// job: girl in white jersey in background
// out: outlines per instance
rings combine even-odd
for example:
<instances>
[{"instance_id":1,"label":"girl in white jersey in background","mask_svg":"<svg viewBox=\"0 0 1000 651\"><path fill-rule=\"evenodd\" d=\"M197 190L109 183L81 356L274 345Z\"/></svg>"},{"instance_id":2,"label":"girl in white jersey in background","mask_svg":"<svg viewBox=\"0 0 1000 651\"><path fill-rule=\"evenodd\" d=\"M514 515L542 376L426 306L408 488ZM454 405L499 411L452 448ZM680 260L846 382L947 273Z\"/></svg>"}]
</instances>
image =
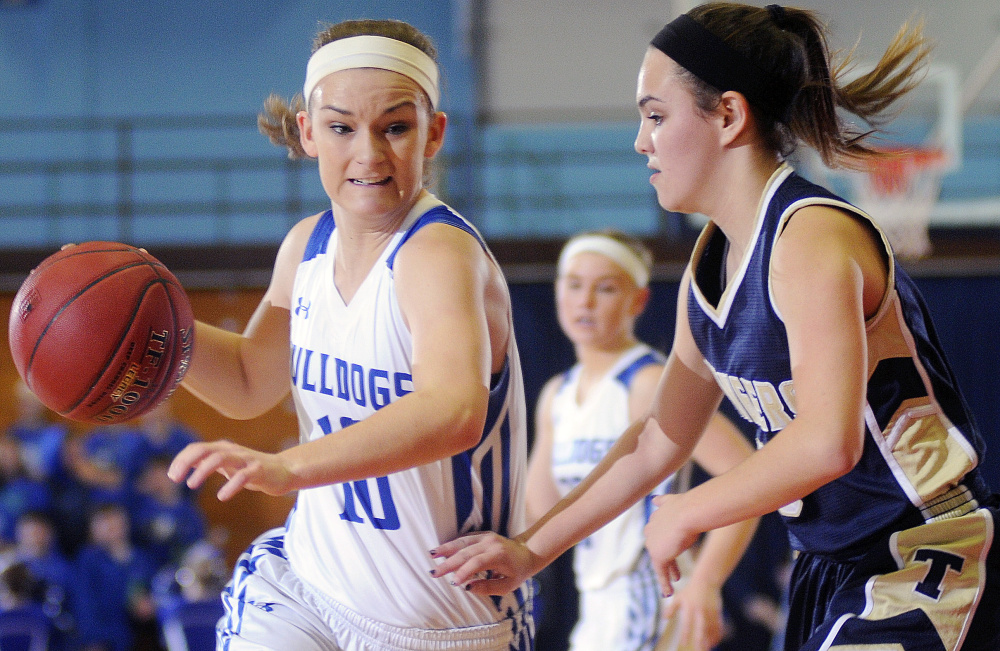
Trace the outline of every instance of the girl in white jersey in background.
<instances>
[{"instance_id":1,"label":"girl in white jersey in background","mask_svg":"<svg viewBox=\"0 0 1000 651\"><path fill-rule=\"evenodd\" d=\"M485 530L511 535L523 530L526 432L522 381L505 278L475 229L424 189L426 166L442 146L447 119L439 107L438 71L433 44L415 28L397 21L347 21L320 31L308 64L303 95L290 104L272 95L261 118L261 129L296 156L314 157L332 208L294 225L279 249L271 282L242 336L197 323L197 346L184 384L192 393L231 418L249 418L267 411L292 390L300 425L300 445L273 455L224 441L191 444L174 459L169 476L195 487L216 471L228 478L217 495L224 501L243 488L278 495L298 490L296 505L285 527L262 535L241 558L223 598L227 613L218 626L220 647L231 649L466 649L499 650L531 648L530 590L520 585L500 597L487 597L432 578L428 549L459 534Z\"/></svg>"},{"instance_id":2,"label":"girl in white jersey in background","mask_svg":"<svg viewBox=\"0 0 1000 651\"><path fill-rule=\"evenodd\" d=\"M902 28L873 70L848 82L839 76L851 63L832 63L823 26L813 11L710 1L673 20L652 39L639 72L636 97L641 120L635 146L652 171L650 179L663 209L709 216L680 286L674 342L647 419L628 429L594 472L532 527L512 541L489 534L474 534L437 548L441 573L484 593L509 589L641 498L688 459L724 394L757 429L759 449L740 465L684 493L659 497L646 531L646 544L665 593L673 591L678 556L705 532L779 509L797 554L792 578L785 650L877 649L995 651L1000 647L1000 549L995 536L1000 504L977 467L986 447L959 389L915 282L896 263L891 246L871 216L796 174L784 159L800 142L814 147L828 164L861 166L876 153L865 138L872 132L843 121L844 110L876 127L892 104L916 85L929 51L919 29Z\"/></svg>"},{"instance_id":3,"label":"girl in white jersey in background","mask_svg":"<svg viewBox=\"0 0 1000 651\"><path fill-rule=\"evenodd\" d=\"M643 243L616 230L578 234L566 243L559 258L556 292L557 317L562 330L573 344L577 362L571 369L550 379L540 394L536 416L536 436L529 462L527 504L529 522L539 519L593 469L625 429L649 408L665 361L662 355L637 339L634 325L648 303L652 255ZM754 534L755 519L709 534L692 569L690 554L684 554L684 585L672 599L663 601L649 556L644 549L643 529L652 510L652 493L574 547L573 566L579 597L579 617L570 637L570 651L623 651L707 649L717 645L723 634L721 589ZM750 455L752 448L727 418L717 414L692 457L712 475L724 472ZM686 491L690 482L690 464L655 489L654 493Z\"/></svg>"}]
</instances>

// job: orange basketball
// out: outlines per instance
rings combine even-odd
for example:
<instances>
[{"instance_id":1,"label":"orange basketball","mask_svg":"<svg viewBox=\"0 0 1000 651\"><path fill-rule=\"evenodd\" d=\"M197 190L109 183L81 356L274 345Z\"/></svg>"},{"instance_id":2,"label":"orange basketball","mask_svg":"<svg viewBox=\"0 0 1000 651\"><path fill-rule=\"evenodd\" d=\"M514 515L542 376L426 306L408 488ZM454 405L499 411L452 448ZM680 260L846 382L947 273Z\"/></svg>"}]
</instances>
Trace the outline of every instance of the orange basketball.
<instances>
[{"instance_id":1,"label":"orange basketball","mask_svg":"<svg viewBox=\"0 0 1000 651\"><path fill-rule=\"evenodd\" d=\"M173 392L186 373L194 343L193 316L188 298L175 276L160 262L144 250L116 242L89 242L62 249L41 262L29 275L14 298L9 321L9 343L15 365L23 380L46 406L71 420L108 424L127 421L157 406Z\"/></svg>"}]
</instances>

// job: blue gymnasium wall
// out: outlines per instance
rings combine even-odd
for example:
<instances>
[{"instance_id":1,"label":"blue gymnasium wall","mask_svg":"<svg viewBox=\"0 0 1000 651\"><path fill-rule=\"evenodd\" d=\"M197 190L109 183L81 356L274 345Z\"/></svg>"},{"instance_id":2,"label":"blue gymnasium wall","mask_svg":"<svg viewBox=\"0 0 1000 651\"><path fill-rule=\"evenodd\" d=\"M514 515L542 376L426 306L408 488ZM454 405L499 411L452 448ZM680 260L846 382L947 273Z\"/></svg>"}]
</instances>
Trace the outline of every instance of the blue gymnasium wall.
<instances>
[{"instance_id":1,"label":"blue gymnasium wall","mask_svg":"<svg viewBox=\"0 0 1000 651\"><path fill-rule=\"evenodd\" d=\"M435 40L443 70L442 106L453 117L453 126L470 124L476 106L468 44L459 36L463 31L453 1L405 2L398 0L365 0L357 3L314 0L180 0L169 2L136 2L132 0L34 0L0 6L0 118L158 117L169 116L256 115L267 95L273 92L289 97L300 90L313 38L321 23L332 23L351 18L393 18L410 22ZM35 159L93 157L105 155L110 144L95 136L65 140L61 132L41 141L0 143L2 157L12 157L7 148L18 147L17 158ZM245 133L202 132L200 153L187 142L179 155L275 153L276 149L257 133L252 119ZM469 135L464 127L450 129L448 147L461 147ZM162 155L171 156L170 141L163 141Z\"/></svg>"},{"instance_id":2,"label":"blue gymnasium wall","mask_svg":"<svg viewBox=\"0 0 1000 651\"><path fill-rule=\"evenodd\" d=\"M331 23L350 18L394 18L410 22L435 40L445 72L444 102L448 109L473 109L468 56L457 38L452 1L404 2L397 0L365 0L361 2L336 2L316 0L183 0L168 2L136 2L132 0L38 0L0 7L0 117L126 116L255 113L269 91L289 96L301 88L312 39L321 22Z\"/></svg>"}]
</instances>

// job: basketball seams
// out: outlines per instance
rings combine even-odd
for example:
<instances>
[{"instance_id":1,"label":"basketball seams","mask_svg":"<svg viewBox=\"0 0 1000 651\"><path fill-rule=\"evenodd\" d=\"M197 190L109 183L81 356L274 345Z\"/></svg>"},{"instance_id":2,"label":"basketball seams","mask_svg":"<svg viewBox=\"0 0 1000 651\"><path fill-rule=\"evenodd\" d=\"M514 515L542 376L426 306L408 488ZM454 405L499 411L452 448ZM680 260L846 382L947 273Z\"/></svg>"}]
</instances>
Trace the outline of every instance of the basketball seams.
<instances>
[{"instance_id":1,"label":"basketball seams","mask_svg":"<svg viewBox=\"0 0 1000 651\"><path fill-rule=\"evenodd\" d=\"M180 335L181 330L178 315L178 306L173 295L169 290L165 292L170 307L170 312L173 328L178 338L176 345L171 348L171 357L168 364L168 368L175 369L175 364L179 362L184 353ZM164 286L174 286L185 296L183 287L172 273L161 263L153 258L153 268L159 277L165 281ZM177 370L173 370L170 377L165 378L167 382L159 387L156 396L161 395L165 389L168 396L172 394L179 382L173 380ZM161 267L166 276L159 272Z\"/></svg>"},{"instance_id":2,"label":"basketball seams","mask_svg":"<svg viewBox=\"0 0 1000 651\"><path fill-rule=\"evenodd\" d=\"M98 284L111 277L117 274L143 265L150 266L147 262L141 261L118 267L102 275L94 280L63 302L59 309L52 316L41 331L40 331L31 354L25 367L25 376L29 375L36 354L46 334L51 328L54 323L65 311L71 307L73 303L88 291ZM54 264L68 258L59 258ZM158 273L158 278L163 279ZM132 316L134 320L135 313ZM145 295L145 289L143 295Z\"/></svg>"},{"instance_id":3,"label":"basketball seams","mask_svg":"<svg viewBox=\"0 0 1000 651\"><path fill-rule=\"evenodd\" d=\"M120 248L110 248L114 243L100 242L98 243L90 242L78 245L73 245L71 248L63 249L42 261L33 271L33 273L42 271L56 264L77 256L95 253L121 253L138 255L141 259L146 260L141 254L140 250L131 246L122 244L116 245ZM104 248L95 248L96 244L103 245L109 245Z\"/></svg>"},{"instance_id":4,"label":"basketball seams","mask_svg":"<svg viewBox=\"0 0 1000 651\"><path fill-rule=\"evenodd\" d=\"M20 375L49 408L72 420L107 424L126 421L147 411L170 396L185 376L193 344L194 318L184 288L167 267L145 250L114 242L87 242L57 251L38 264L20 288L11 310L9 336L11 348Z\"/></svg>"},{"instance_id":5,"label":"basketball seams","mask_svg":"<svg viewBox=\"0 0 1000 651\"><path fill-rule=\"evenodd\" d=\"M166 366L169 371L164 374L164 380L149 400L155 402L170 396L176 389L186 372L186 365L178 377L179 366L185 353L183 342L180 315L181 310L190 314L190 307L183 287L163 264L158 264L168 276L160 276L170 308L170 317L175 339L170 349L170 357ZM185 305L178 305L174 293L170 291L171 287L176 289L185 300ZM192 313L190 319L191 325L188 335L193 338L194 322Z\"/></svg>"},{"instance_id":6,"label":"basketball seams","mask_svg":"<svg viewBox=\"0 0 1000 651\"><path fill-rule=\"evenodd\" d=\"M170 284L169 280L159 276L155 279L149 280L138 295L138 299L135 303L130 317L128 321L129 327L125 329L117 343L113 348L114 354L110 354L105 365L95 375L89 387L76 402L64 410L63 415L71 413L90 397L90 391L97 387L101 379L118 359L116 354L121 351L124 344L128 339L132 329L131 327L140 311L143 304L151 288L156 285L166 286ZM173 301L169 299L169 291L165 290L171 305L171 319L175 333L177 329L177 318L176 313L173 309ZM146 400L151 400L160 395L162 386ZM139 265L133 265L127 268L133 268ZM106 277L114 276L113 272ZM166 368L170 367L169 363Z\"/></svg>"}]
</instances>

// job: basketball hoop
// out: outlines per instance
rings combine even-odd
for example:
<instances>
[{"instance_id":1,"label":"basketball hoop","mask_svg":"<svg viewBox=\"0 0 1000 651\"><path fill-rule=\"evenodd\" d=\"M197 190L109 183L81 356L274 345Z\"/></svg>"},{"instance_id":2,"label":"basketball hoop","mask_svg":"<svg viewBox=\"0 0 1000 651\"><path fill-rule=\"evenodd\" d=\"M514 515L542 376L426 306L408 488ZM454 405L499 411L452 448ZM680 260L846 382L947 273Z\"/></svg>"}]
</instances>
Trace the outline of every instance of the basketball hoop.
<instances>
[{"instance_id":1,"label":"basketball hoop","mask_svg":"<svg viewBox=\"0 0 1000 651\"><path fill-rule=\"evenodd\" d=\"M890 155L869 160L865 170L851 176L857 205L870 214L886 234L896 255L903 258L920 258L930 253L931 245L928 233L931 213L939 197L942 175L952 162L943 148L914 146L909 148L895 147L883 149Z\"/></svg>"}]
</instances>

